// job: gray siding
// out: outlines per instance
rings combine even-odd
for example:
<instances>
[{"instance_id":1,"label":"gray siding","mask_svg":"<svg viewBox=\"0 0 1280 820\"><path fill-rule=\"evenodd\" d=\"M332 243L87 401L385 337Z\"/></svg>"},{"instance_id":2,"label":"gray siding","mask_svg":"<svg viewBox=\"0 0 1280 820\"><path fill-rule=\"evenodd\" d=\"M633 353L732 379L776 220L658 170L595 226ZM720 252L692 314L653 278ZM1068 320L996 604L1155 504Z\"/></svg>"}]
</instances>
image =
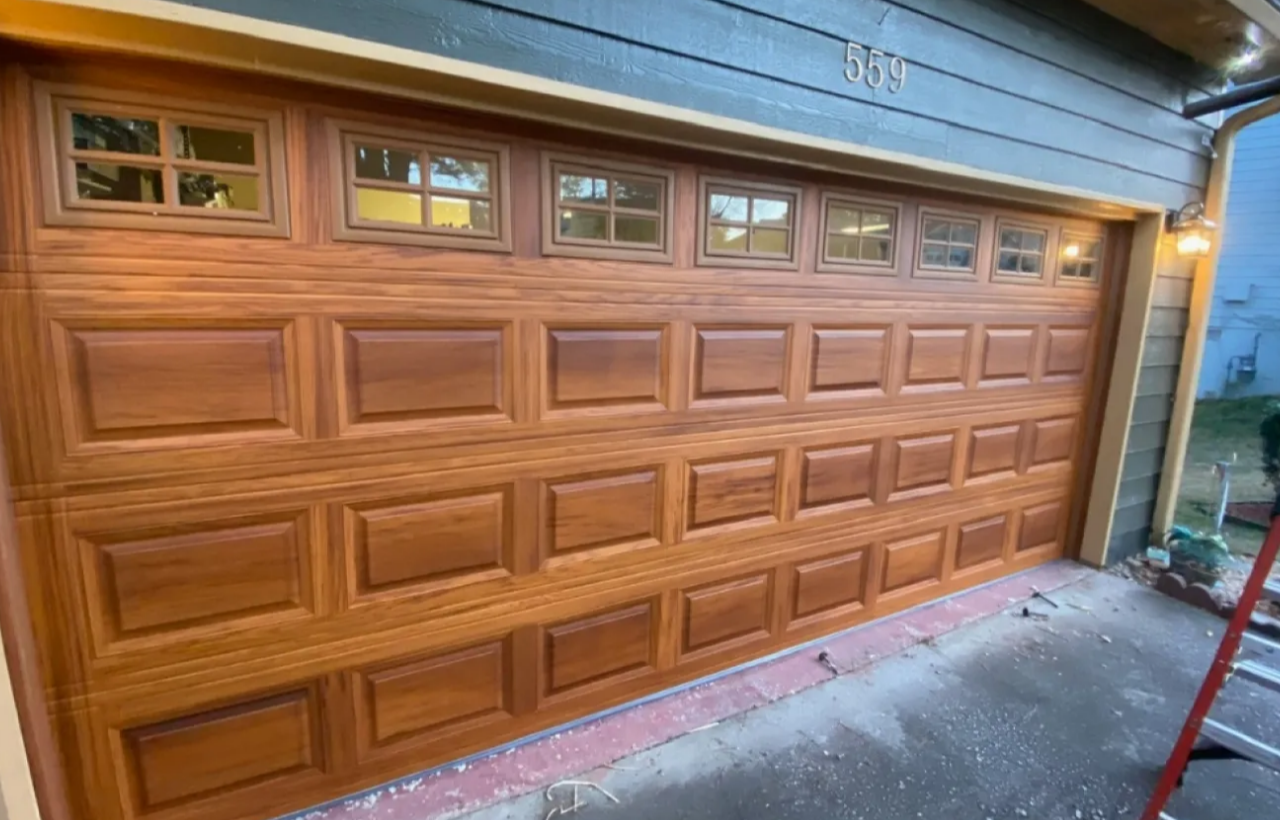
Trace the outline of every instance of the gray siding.
<instances>
[{"instance_id":1,"label":"gray siding","mask_svg":"<svg viewBox=\"0 0 1280 820\"><path fill-rule=\"evenodd\" d=\"M192 4L442 55L771 126L1042 181L1176 206L1195 198L1207 172L1206 125L1181 119L1180 105L1212 86L1212 77L1198 65L1077 0L1034 2L991 0L653 0L643 4L551 0L183 0ZM844 45L849 39L905 58L910 63L907 86L897 95L844 80Z\"/></svg>"},{"instance_id":2,"label":"gray siding","mask_svg":"<svg viewBox=\"0 0 1280 820\"><path fill-rule=\"evenodd\" d=\"M1189 312L1191 279L1166 273L1157 277L1153 292L1153 308L1150 316L1117 500L1107 558L1108 563L1114 563L1141 552L1151 541L1151 521L1157 498L1174 395L1176 390Z\"/></svg>"}]
</instances>

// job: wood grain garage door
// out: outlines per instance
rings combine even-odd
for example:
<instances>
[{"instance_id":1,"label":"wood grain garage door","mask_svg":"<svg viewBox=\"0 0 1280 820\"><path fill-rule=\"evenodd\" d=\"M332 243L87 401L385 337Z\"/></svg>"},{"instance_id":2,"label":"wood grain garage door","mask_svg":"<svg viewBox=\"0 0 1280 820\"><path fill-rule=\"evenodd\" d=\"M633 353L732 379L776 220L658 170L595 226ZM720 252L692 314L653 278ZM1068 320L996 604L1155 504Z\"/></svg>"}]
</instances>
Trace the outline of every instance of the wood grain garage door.
<instances>
[{"instance_id":1,"label":"wood grain garage door","mask_svg":"<svg viewBox=\"0 0 1280 820\"><path fill-rule=\"evenodd\" d=\"M3 297L3 413L29 598L61 751L80 820L267 818L423 769L1064 554L1078 505L1109 263L1124 253L1124 231L1098 223L786 168L245 79L153 66L58 62L8 74L4 126L8 262Z\"/></svg>"}]
</instances>

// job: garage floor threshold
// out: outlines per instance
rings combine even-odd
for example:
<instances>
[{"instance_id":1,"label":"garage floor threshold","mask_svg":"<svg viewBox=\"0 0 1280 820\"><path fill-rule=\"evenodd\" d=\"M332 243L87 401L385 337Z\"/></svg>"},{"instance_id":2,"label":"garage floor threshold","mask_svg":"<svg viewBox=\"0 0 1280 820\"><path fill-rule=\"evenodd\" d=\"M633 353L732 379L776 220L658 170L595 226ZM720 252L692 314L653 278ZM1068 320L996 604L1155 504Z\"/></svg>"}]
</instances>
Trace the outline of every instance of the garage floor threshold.
<instances>
[{"instance_id":1,"label":"garage floor threshold","mask_svg":"<svg viewBox=\"0 0 1280 820\"><path fill-rule=\"evenodd\" d=\"M616 761L685 736L711 736L724 722L853 673L854 678L874 665L921 644L933 645L939 637L1012 608L1019 611L1037 589L1048 594L1097 575L1092 570L1068 561L1058 561L840 633L767 659L591 718L571 726L553 730L474 758L392 782L361 794L293 815L293 820L423 820L463 816L528 794L541 807L545 789L554 783L588 773L625 772ZM816 659L824 648L840 671L839 677ZM545 818L551 803L539 813L532 808L519 816Z\"/></svg>"}]
</instances>

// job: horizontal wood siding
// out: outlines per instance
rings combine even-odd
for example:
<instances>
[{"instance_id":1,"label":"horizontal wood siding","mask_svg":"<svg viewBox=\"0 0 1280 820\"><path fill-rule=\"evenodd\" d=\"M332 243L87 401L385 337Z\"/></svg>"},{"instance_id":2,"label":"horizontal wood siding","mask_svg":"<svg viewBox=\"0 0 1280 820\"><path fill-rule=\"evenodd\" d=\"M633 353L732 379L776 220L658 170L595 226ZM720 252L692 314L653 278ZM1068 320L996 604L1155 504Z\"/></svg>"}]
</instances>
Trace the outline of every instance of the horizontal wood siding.
<instances>
[{"instance_id":1,"label":"horizontal wood siding","mask_svg":"<svg viewBox=\"0 0 1280 820\"><path fill-rule=\"evenodd\" d=\"M1197 197L1208 170L1207 126L1180 117L1182 103L1212 87L1211 77L1199 66L1079 1L1024 4L1001 0L870 0L853 4L831 0L656 0L644 5L547 0L377 0L356 4L334 0L183 0L189 4L302 26L483 64L765 125L1052 183L1177 206ZM842 74L847 40L905 58L909 64L907 85L899 94L847 82Z\"/></svg>"},{"instance_id":2,"label":"horizontal wood siding","mask_svg":"<svg viewBox=\"0 0 1280 820\"><path fill-rule=\"evenodd\" d=\"M1159 273L1153 288L1152 302L1127 443L1120 490L1118 494L1107 561L1114 563L1142 551L1151 540L1151 518L1158 493L1172 407L1176 390L1189 312L1192 264L1178 260L1171 240L1162 249Z\"/></svg>"}]
</instances>

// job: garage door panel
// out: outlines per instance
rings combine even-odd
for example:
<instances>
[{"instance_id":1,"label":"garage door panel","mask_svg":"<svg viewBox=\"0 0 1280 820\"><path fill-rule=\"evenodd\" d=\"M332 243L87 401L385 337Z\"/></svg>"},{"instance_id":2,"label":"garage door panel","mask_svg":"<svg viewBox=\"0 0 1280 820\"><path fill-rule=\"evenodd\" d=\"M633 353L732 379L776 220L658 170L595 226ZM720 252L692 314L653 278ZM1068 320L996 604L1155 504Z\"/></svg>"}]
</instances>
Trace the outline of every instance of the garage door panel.
<instances>
[{"instance_id":1,"label":"garage door panel","mask_svg":"<svg viewBox=\"0 0 1280 820\"><path fill-rule=\"evenodd\" d=\"M901 540L890 541L884 545L883 569L880 589L882 596L912 587L937 584L942 581L944 550L948 531L942 529Z\"/></svg>"},{"instance_id":2,"label":"garage door panel","mask_svg":"<svg viewBox=\"0 0 1280 820\"><path fill-rule=\"evenodd\" d=\"M813 328L811 338L811 359L807 391L809 399L853 398L864 396L883 396L888 388L887 379L893 326L834 326Z\"/></svg>"},{"instance_id":3,"label":"garage door panel","mask_svg":"<svg viewBox=\"0 0 1280 820\"><path fill-rule=\"evenodd\" d=\"M871 547L864 547L794 564L788 620L788 628L841 614L848 614L862 607L866 599Z\"/></svg>"},{"instance_id":4,"label":"garage door panel","mask_svg":"<svg viewBox=\"0 0 1280 820\"><path fill-rule=\"evenodd\" d=\"M847 510L875 503L880 441L853 443L847 446L805 448L801 453L801 474L800 505L801 515L818 514L836 506Z\"/></svg>"},{"instance_id":5,"label":"garage door panel","mask_svg":"<svg viewBox=\"0 0 1280 820\"><path fill-rule=\"evenodd\" d=\"M67 453L119 450L298 439L303 437L303 405L297 383L300 368L293 322L286 320L263 326L240 326L232 319L223 324L196 319L170 319L133 325L110 320L53 322L51 330L64 435Z\"/></svg>"},{"instance_id":6,"label":"garage door panel","mask_svg":"<svg viewBox=\"0 0 1280 820\"><path fill-rule=\"evenodd\" d=\"M889 500L898 500L909 497L950 491L954 459L957 454L957 436L953 430L937 434L918 437L893 438L890 447L889 474L891 478Z\"/></svg>"},{"instance_id":7,"label":"garage door panel","mask_svg":"<svg viewBox=\"0 0 1280 820\"><path fill-rule=\"evenodd\" d=\"M561 623L545 629L542 664L545 671L543 691L546 697L576 695L585 690L655 671L657 664L657 603L652 599L619 609Z\"/></svg>"},{"instance_id":8,"label":"garage door panel","mask_svg":"<svg viewBox=\"0 0 1280 820\"><path fill-rule=\"evenodd\" d=\"M1090 327L1084 326L1072 326L1050 325L1048 329L1048 342L1046 348L1046 360L1043 370L1045 382L1066 382L1077 381L1083 378L1089 358Z\"/></svg>"},{"instance_id":9,"label":"garage door panel","mask_svg":"<svg viewBox=\"0 0 1280 820\"><path fill-rule=\"evenodd\" d=\"M692 396L694 406L730 402L760 402L785 401L788 381L791 331L790 326L749 326L733 327L699 326L694 329L695 337L693 370L694 378Z\"/></svg>"},{"instance_id":10,"label":"garage door panel","mask_svg":"<svg viewBox=\"0 0 1280 820\"><path fill-rule=\"evenodd\" d=\"M680 617L682 628L680 651L682 659L704 655L766 638L772 633L773 573L768 572L687 590L681 593Z\"/></svg>"},{"instance_id":11,"label":"garage door panel","mask_svg":"<svg viewBox=\"0 0 1280 820\"><path fill-rule=\"evenodd\" d=\"M1010 327L987 324L983 330L983 340L978 387L1024 385L1032 383L1035 363L1038 329L1034 327Z\"/></svg>"},{"instance_id":12,"label":"garage door panel","mask_svg":"<svg viewBox=\"0 0 1280 820\"><path fill-rule=\"evenodd\" d=\"M444 423L506 423L513 418L514 364L511 353L511 324L371 323L358 320L336 320L335 325L336 398L341 430L352 433L411 430L437 427Z\"/></svg>"},{"instance_id":13,"label":"garage door panel","mask_svg":"<svg viewBox=\"0 0 1280 820\"><path fill-rule=\"evenodd\" d=\"M902 391L906 393L959 390L965 390L968 368L973 326L940 326L936 327L907 325L905 329L906 344L905 375Z\"/></svg>"},{"instance_id":14,"label":"garage door panel","mask_svg":"<svg viewBox=\"0 0 1280 820\"><path fill-rule=\"evenodd\" d=\"M419 592L504 577L514 571L514 486L510 484L361 502L343 508L343 549L353 585L351 592L354 602L373 594L395 590Z\"/></svg>"},{"instance_id":15,"label":"garage door panel","mask_svg":"<svg viewBox=\"0 0 1280 820\"><path fill-rule=\"evenodd\" d=\"M91 600L98 601L93 621L100 652L110 651L115 643L150 636L162 640L175 640L201 627L221 627L264 617L308 617L313 609L312 538L308 508L296 512L180 525L167 529L91 533L78 536Z\"/></svg>"},{"instance_id":16,"label":"garage door panel","mask_svg":"<svg viewBox=\"0 0 1280 820\"><path fill-rule=\"evenodd\" d=\"M164 721L127 728L121 733L127 781L131 782L135 814L144 815L186 803L223 796L252 787L270 787L302 777L322 775L326 769L324 725L317 684L184 715Z\"/></svg>"},{"instance_id":17,"label":"garage door panel","mask_svg":"<svg viewBox=\"0 0 1280 820\"><path fill-rule=\"evenodd\" d=\"M775 453L742 458L690 463L687 472L687 499L686 526L689 533L703 532L738 524L760 525L775 522L780 516L778 487L779 473L779 456Z\"/></svg>"},{"instance_id":18,"label":"garage door panel","mask_svg":"<svg viewBox=\"0 0 1280 820\"><path fill-rule=\"evenodd\" d=\"M1002 425L975 427L971 430L968 452L968 463L965 471L966 483L978 480L988 480L1011 476L1019 467L1020 443L1022 439L1023 424L1006 424Z\"/></svg>"},{"instance_id":19,"label":"garage door panel","mask_svg":"<svg viewBox=\"0 0 1280 820\"><path fill-rule=\"evenodd\" d=\"M546 383L546 406L548 411L662 410L670 408L668 393L672 379L667 326L640 325L616 327L550 327L546 329L546 357L543 365Z\"/></svg>"},{"instance_id":20,"label":"garage door panel","mask_svg":"<svg viewBox=\"0 0 1280 820\"><path fill-rule=\"evenodd\" d=\"M605 474L588 474L543 482L543 498L542 555L548 559L606 548L637 549L660 544L664 511L665 469L659 465L638 470Z\"/></svg>"}]
</instances>

